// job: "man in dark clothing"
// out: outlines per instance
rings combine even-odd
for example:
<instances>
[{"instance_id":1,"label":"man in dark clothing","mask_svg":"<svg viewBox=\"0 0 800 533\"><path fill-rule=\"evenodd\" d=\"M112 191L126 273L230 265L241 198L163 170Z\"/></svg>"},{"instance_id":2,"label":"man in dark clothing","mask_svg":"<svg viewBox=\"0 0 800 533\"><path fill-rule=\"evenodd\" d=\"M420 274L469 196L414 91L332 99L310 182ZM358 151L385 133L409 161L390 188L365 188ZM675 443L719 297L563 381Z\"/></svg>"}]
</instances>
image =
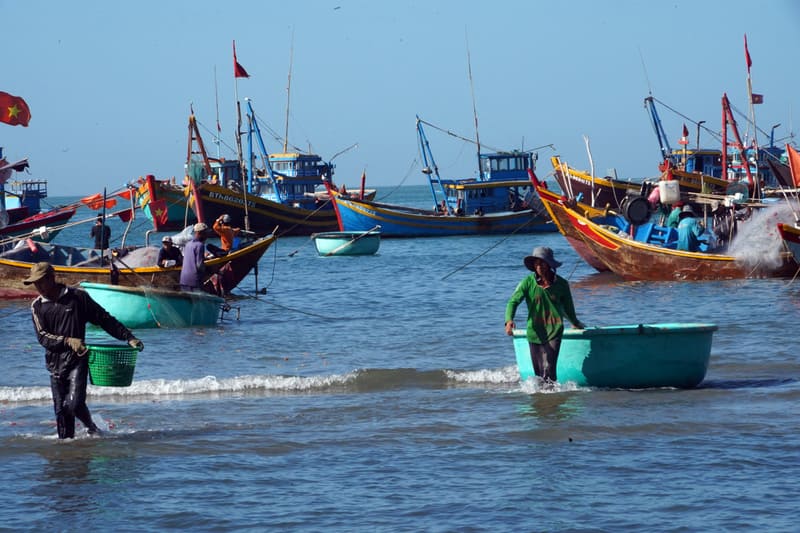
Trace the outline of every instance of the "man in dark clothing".
<instances>
[{"instance_id":1,"label":"man in dark clothing","mask_svg":"<svg viewBox=\"0 0 800 533\"><path fill-rule=\"evenodd\" d=\"M111 231L109 227L103 223L103 217L98 215L95 225L91 228L90 237L94 238L94 249L108 249Z\"/></svg>"},{"instance_id":2,"label":"man in dark clothing","mask_svg":"<svg viewBox=\"0 0 800 533\"><path fill-rule=\"evenodd\" d=\"M133 347L143 350L143 344L123 325L98 304L83 290L66 286L56 282L53 266L46 262L39 262L32 267L29 277L23 281L27 285L34 284L40 295L31 304L33 322L39 343L46 349L45 362L51 376L51 387L59 439L75 437L75 417L79 419L92 435L99 430L92 419L86 403L86 391L89 368L86 347L84 343L86 323L90 322L101 327L115 338L126 341Z\"/></svg>"},{"instance_id":3,"label":"man in dark clothing","mask_svg":"<svg viewBox=\"0 0 800 533\"><path fill-rule=\"evenodd\" d=\"M160 267L165 268L173 266L182 266L183 260L183 256L179 248L175 247L170 236L164 236L162 239L162 247L159 251L157 259L157 265Z\"/></svg>"}]
</instances>

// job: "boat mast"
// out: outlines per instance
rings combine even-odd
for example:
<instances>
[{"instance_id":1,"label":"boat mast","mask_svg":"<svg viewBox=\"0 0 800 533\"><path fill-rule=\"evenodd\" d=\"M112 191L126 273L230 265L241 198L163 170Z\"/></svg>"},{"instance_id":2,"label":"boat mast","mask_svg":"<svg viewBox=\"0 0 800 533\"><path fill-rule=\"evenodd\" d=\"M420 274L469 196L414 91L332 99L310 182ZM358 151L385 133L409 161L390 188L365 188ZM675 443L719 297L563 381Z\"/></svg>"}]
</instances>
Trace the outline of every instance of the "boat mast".
<instances>
[{"instance_id":1,"label":"boat mast","mask_svg":"<svg viewBox=\"0 0 800 533\"><path fill-rule=\"evenodd\" d=\"M446 191L439 175L438 168L435 162L426 136L422 127L422 122L417 115L416 120L416 125L418 133L418 138L423 160L423 167L422 172L427 176L434 203L434 210L438 208L438 204L435 190L434 188L432 175L435 175L443 196L444 206L446 210L446 214L452 214L450 205L447 199Z\"/></svg>"},{"instance_id":2,"label":"boat mast","mask_svg":"<svg viewBox=\"0 0 800 533\"><path fill-rule=\"evenodd\" d=\"M591 188L591 206L595 208L595 173L594 164L591 152L590 145L589 137L583 134L583 138L585 145L590 164Z\"/></svg>"},{"instance_id":3,"label":"boat mast","mask_svg":"<svg viewBox=\"0 0 800 533\"><path fill-rule=\"evenodd\" d=\"M217 75L216 66L214 66L214 75L215 97L216 118L216 122L217 134L214 141L217 147L217 159L221 159L220 146L221 142L220 139L221 133L221 129L219 117L219 107L218 92Z\"/></svg>"},{"instance_id":4,"label":"boat mast","mask_svg":"<svg viewBox=\"0 0 800 533\"><path fill-rule=\"evenodd\" d=\"M283 148L283 153L287 153L288 145L289 111L290 113L290 96L291 80L293 60L293 49L294 29L292 33L292 38L290 48L290 60L288 73L287 86L287 99L285 123L285 130Z\"/></svg>"},{"instance_id":5,"label":"boat mast","mask_svg":"<svg viewBox=\"0 0 800 533\"><path fill-rule=\"evenodd\" d=\"M747 89L750 118L750 122L753 126L753 144L755 164L755 178L752 178L748 172L748 178L751 182L751 187L753 187L753 197L760 197L760 184L758 160L759 162L757 135L758 128L756 126L754 102L750 70L752 63L749 53L746 34L744 36L744 42L747 70ZM742 162L747 165L748 170L750 165L749 161L745 160Z\"/></svg>"},{"instance_id":6,"label":"boat mast","mask_svg":"<svg viewBox=\"0 0 800 533\"><path fill-rule=\"evenodd\" d=\"M253 107L250 99L246 99L249 128L249 133L248 142L251 165L251 167L256 158L255 154L253 150L252 134L255 133L255 139L258 143L259 151L266 172L269 180L275 192L276 196L281 204L285 200L282 195L275 178L264 142L258 125ZM252 179L252 170L249 174Z\"/></svg>"},{"instance_id":7,"label":"boat mast","mask_svg":"<svg viewBox=\"0 0 800 533\"><path fill-rule=\"evenodd\" d=\"M465 36L467 52L468 68L468 74L470 85L474 120L477 151L478 179L482 178L481 160L480 156L481 154L478 125L478 119L476 107L473 78L471 68L471 60L468 39L465 28Z\"/></svg>"},{"instance_id":8,"label":"boat mast","mask_svg":"<svg viewBox=\"0 0 800 533\"><path fill-rule=\"evenodd\" d=\"M749 185L753 195L755 192L755 183L750 168L750 164L746 157L745 149L740 137L734 116L726 93L724 93L722 99L722 168L727 177L728 168L727 166L728 162L727 151L728 147L727 134L728 127L730 127L736 142L730 143L736 150L746 174Z\"/></svg>"},{"instance_id":9,"label":"boat mast","mask_svg":"<svg viewBox=\"0 0 800 533\"><path fill-rule=\"evenodd\" d=\"M235 82L235 96L237 115L237 125L236 140L240 177L242 184L242 191L244 210L244 225L246 231L250 231L249 214L248 202L247 197L248 189L251 185L246 179L246 175L243 163L243 154L241 141L242 131L241 107L238 95L238 77L249 77L249 75L243 67L239 64L236 56L235 41L234 39L233 44L234 78Z\"/></svg>"},{"instance_id":10,"label":"boat mast","mask_svg":"<svg viewBox=\"0 0 800 533\"><path fill-rule=\"evenodd\" d=\"M657 112L655 105L654 98L650 94L645 100L645 106L648 108L652 125L656 134L663 160L671 159L672 151L668 138L664 130L663 125Z\"/></svg>"}]
</instances>

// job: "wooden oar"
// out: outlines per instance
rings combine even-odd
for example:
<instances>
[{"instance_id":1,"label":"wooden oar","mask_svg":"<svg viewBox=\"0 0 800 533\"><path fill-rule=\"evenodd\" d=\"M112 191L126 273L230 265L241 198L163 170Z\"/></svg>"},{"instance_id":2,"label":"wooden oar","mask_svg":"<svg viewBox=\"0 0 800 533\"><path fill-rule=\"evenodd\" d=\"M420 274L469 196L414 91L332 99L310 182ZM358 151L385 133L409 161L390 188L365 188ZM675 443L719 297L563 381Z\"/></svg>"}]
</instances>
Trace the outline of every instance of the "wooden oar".
<instances>
[{"instance_id":1,"label":"wooden oar","mask_svg":"<svg viewBox=\"0 0 800 533\"><path fill-rule=\"evenodd\" d=\"M380 230L381 226L379 225L374 226L374 227L358 236L343 244L337 247L333 250L324 255L327 257L333 255L356 242L362 238L377 230Z\"/></svg>"}]
</instances>

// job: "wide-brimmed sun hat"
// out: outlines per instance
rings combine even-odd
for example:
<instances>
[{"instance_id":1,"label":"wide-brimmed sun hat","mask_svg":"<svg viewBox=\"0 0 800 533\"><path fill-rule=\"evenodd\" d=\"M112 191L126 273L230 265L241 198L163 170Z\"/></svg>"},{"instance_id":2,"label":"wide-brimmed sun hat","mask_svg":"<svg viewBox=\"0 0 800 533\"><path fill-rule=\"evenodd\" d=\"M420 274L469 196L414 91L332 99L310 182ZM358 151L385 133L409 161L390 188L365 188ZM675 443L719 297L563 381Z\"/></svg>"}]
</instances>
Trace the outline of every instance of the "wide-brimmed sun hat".
<instances>
[{"instance_id":1,"label":"wide-brimmed sun hat","mask_svg":"<svg viewBox=\"0 0 800 533\"><path fill-rule=\"evenodd\" d=\"M555 260L552 249L548 247L535 247L531 255L524 257L524 265L531 271L535 271L535 260L538 259L543 261L549 265L554 270L561 266L563 264Z\"/></svg>"},{"instance_id":2,"label":"wide-brimmed sun hat","mask_svg":"<svg viewBox=\"0 0 800 533\"><path fill-rule=\"evenodd\" d=\"M51 264L47 262L38 262L31 267L30 273L28 277L22 282L27 285L28 285L40 280L44 278L49 275L54 274L54 270Z\"/></svg>"}]
</instances>

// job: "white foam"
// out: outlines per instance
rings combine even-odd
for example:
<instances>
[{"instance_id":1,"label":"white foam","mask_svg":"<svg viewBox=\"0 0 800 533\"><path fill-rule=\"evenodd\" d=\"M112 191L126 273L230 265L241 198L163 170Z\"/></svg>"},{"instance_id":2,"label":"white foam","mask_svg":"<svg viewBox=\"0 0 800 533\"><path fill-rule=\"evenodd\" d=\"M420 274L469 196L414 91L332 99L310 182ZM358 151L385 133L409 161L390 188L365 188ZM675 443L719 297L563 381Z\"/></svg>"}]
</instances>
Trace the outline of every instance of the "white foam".
<instances>
[{"instance_id":1,"label":"white foam","mask_svg":"<svg viewBox=\"0 0 800 533\"><path fill-rule=\"evenodd\" d=\"M157 396L214 393L233 393L251 390L282 391L290 392L322 390L331 387L344 385L354 380L357 373L347 373L349 374L305 377L266 375L248 375L225 378L210 376L194 379L162 380L148 380L134 381L130 387L101 387L89 385L87 392L87 397L99 397L112 399L116 397ZM51 391L49 387L0 387L0 402L38 402L51 400Z\"/></svg>"},{"instance_id":2,"label":"white foam","mask_svg":"<svg viewBox=\"0 0 800 533\"><path fill-rule=\"evenodd\" d=\"M762 267L777 268L782 264L780 254L783 249L782 240L777 229L777 223L794 220L791 208L787 203L782 202L774 206L754 211L750 219L743 223L739 223L737 234L732 241L728 253L750 267Z\"/></svg>"},{"instance_id":3,"label":"white foam","mask_svg":"<svg viewBox=\"0 0 800 533\"><path fill-rule=\"evenodd\" d=\"M470 371L460 371L446 370L445 373L448 379L463 383L484 383L505 384L519 382L519 372L516 365L512 365L498 369L485 369Z\"/></svg>"}]
</instances>

